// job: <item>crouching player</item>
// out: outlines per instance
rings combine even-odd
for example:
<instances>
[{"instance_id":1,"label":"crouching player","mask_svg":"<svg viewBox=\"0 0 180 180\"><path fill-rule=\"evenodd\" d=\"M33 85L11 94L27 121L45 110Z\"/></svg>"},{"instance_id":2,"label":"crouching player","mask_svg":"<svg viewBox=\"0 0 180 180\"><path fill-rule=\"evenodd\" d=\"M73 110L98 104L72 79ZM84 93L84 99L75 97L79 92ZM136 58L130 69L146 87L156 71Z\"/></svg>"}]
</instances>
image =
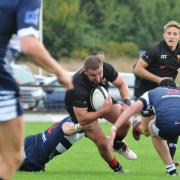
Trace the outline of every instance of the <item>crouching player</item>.
<instances>
[{"instance_id":1,"label":"crouching player","mask_svg":"<svg viewBox=\"0 0 180 180\"><path fill-rule=\"evenodd\" d=\"M45 167L46 163L47 163L56 156L61 154L68 150L74 143L82 137L84 136L84 134L81 130L79 124L74 124L71 119L70 117L66 117L66 118L61 121L60 121L53 125L43 132L38 134L28 136L25 138L24 151L25 158L23 163L18 170L23 171L45 171Z\"/></svg>"},{"instance_id":2,"label":"crouching player","mask_svg":"<svg viewBox=\"0 0 180 180\"><path fill-rule=\"evenodd\" d=\"M167 174L171 176L180 176L176 171L176 167L172 159L167 143L167 141L171 142L175 139L180 136L180 113L179 109L180 105L180 89L176 87L175 82L171 79L165 79L161 81L160 85L161 86L146 92L131 106L122 113L114 125L111 130L110 142L109 144L112 149L114 141L116 136L116 132L119 127L127 120L133 115L139 112L152 110L156 116L155 119L150 122L148 129L151 135L153 145L165 165Z\"/></svg>"}]
</instances>

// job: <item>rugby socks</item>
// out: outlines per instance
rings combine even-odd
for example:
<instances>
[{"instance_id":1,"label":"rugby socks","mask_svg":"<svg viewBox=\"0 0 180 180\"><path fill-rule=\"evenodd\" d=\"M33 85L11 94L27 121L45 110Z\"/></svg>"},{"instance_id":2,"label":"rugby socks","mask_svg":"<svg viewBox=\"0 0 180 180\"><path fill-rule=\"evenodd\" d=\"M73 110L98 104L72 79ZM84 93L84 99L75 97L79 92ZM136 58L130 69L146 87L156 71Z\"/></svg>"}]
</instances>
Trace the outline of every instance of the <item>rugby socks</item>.
<instances>
[{"instance_id":1,"label":"rugby socks","mask_svg":"<svg viewBox=\"0 0 180 180\"><path fill-rule=\"evenodd\" d=\"M121 167L118 161L117 161L115 157L110 161L109 165L111 168L111 170L112 168L114 172L117 172L121 170L122 169L122 165Z\"/></svg>"},{"instance_id":2,"label":"rugby socks","mask_svg":"<svg viewBox=\"0 0 180 180\"><path fill-rule=\"evenodd\" d=\"M176 174L176 168L174 164L169 164L171 165L167 165L165 166L166 168L167 173L170 175Z\"/></svg>"},{"instance_id":3,"label":"rugby socks","mask_svg":"<svg viewBox=\"0 0 180 180\"><path fill-rule=\"evenodd\" d=\"M114 143L113 147L115 150L119 150L122 146L123 145L121 141L122 141L122 138L118 137L116 137L114 141Z\"/></svg>"},{"instance_id":4,"label":"rugby socks","mask_svg":"<svg viewBox=\"0 0 180 180\"><path fill-rule=\"evenodd\" d=\"M174 159L175 151L176 153L176 148L178 140L178 136L177 138L170 142L171 141L167 141L167 143L169 148L170 154L172 159Z\"/></svg>"}]
</instances>

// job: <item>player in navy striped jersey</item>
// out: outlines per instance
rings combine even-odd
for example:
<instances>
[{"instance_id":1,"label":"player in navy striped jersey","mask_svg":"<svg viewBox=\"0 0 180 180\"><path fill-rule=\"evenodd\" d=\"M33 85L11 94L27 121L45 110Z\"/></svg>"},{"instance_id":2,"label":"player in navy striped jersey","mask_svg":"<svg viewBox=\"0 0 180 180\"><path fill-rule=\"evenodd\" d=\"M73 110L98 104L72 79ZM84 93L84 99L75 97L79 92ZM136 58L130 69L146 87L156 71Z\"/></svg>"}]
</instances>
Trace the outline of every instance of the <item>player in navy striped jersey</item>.
<instances>
[{"instance_id":1,"label":"player in navy striped jersey","mask_svg":"<svg viewBox=\"0 0 180 180\"><path fill-rule=\"evenodd\" d=\"M81 130L79 124L75 125L72 121L70 117L67 117L62 120L54 124L46 130L44 132L33 135L30 135L25 138L25 144L24 151L25 157L24 161L19 170L24 171L44 171L46 163L47 163L56 156L61 154L65 152L78 140L84 136L84 134Z\"/></svg>"},{"instance_id":2,"label":"player in navy striped jersey","mask_svg":"<svg viewBox=\"0 0 180 180\"><path fill-rule=\"evenodd\" d=\"M154 120L149 123L148 129L151 135L153 144L157 152L164 163L166 168L167 173L172 176L176 176L180 175L176 171L176 167L170 154L169 147L168 149L167 141L172 141L180 136L180 114L179 110L180 104L180 89L176 88L176 85L173 80L169 79L165 79L160 82L160 86L144 93L134 104L127 109L121 114L111 130L111 135L110 146L112 147L114 140L116 134L117 128L121 127L123 123L136 113L146 111L152 111L156 116Z\"/></svg>"},{"instance_id":3,"label":"player in navy striped jersey","mask_svg":"<svg viewBox=\"0 0 180 180\"><path fill-rule=\"evenodd\" d=\"M13 77L13 73L10 65L12 61L17 58L18 52L22 52L27 55L31 57L32 60L45 69L51 72L56 74L59 80L66 88L72 88L71 78L68 76L66 71L53 59L44 46L39 40L39 17L41 4L41 0L0 0L0 15L1 19L0 32L0 158L0 179L11 179L15 171L21 163L23 156L22 157L23 137L23 119L22 114L23 114L19 100L19 89L15 80ZM15 46L10 39L15 34L19 43L19 44Z\"/></svg>"}]
</instances>

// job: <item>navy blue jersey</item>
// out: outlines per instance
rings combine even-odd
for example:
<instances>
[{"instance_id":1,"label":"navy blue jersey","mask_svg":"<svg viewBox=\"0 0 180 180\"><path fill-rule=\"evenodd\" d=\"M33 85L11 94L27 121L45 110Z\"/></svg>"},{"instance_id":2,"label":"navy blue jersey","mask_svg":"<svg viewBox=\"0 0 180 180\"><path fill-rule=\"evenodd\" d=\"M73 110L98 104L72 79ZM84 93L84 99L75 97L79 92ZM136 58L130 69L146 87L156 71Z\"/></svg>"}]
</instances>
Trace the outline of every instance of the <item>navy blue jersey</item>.
<instances>
[{"instance_id":1,"label":"navy blue jersey","mask_svg":"<svg viewBox=\"0 0 180 180\"><path fill-rule=\"evenodd\" d=\"M61 154L68 150L77 140L84 136L84 133L77 133L73 135L69 136L65 135L62 129L62 125L67 122L73 123L70 117L68 117L58 122L50 127L42 133L34 135L29 136L25 138L25 158L24 162L20 168L20 170L31 171L39 171L44 170L45 166L46 163L50 160L56 156Z\"/></svg>"},{"instance_id":2,"label":"navy blue jersey","mask_svg":"<svg viewBox=\"0 0 180 180\"><path fill-rule=\"evenodd\" d=\"M144 111L147 110L153 110L156 115L156 123L155 121L156 126L160 129L163 129L165 133L162 134L170 134L167 136L171 136L173 134L174 137L180 135L180 113L179 109L180 105L180 89L175 88L163 87L158 87L145 93L138 99L143 102L144 106Z\"/></svg>"},{"instance_id":3,"label":"navy blue jersey","mask_svg":"<svg viewBox=\"0 0 180 180\"><path fill-rule=\"evenodd\" d=\"M1 17L0 33L0 83L5 85L3 86L6 88L13 88L14 83L12 79L12 71L10 65L10 64L16 57L18 52L20 51L19 38L23 36L30 35L37 37L39 36L39 14L40 10L41 0L0 0L0 19ZM13 38L12 40L10 39Z\"/></svg>"}]
</instances>

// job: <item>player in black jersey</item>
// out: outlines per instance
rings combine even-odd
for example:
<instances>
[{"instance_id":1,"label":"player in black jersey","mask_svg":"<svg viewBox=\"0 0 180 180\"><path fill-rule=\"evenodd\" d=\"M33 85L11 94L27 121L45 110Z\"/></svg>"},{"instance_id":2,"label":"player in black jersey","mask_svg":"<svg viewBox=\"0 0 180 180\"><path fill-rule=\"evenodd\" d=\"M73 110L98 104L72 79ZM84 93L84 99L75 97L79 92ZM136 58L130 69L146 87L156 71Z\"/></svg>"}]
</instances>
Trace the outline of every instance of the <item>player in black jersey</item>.
<instances>
[{"instance_id":1,"label":"player in black jersey","mask_svg":"<svg viewBox=\"0 0 180 180\"><path fill-rule=\"evenodd\" d=\"M99 58L99 56L90 56L86 58L83 68L79 71L73 76L73 81L74 89L66 92L65 100L66 108L75 124L78 122L82 125L87 124L91 124L94 128L90 130L86 130L85 132L88 138L94 142L98 148L100 153L103 158L109 165L114 171L122 172L123 170L121 166L119 166L117 161L114 156L113 152L108 148L107 144L108 140L99 125L97 119L102 117L106 119L110 122L114 124L117 118L124 109L131 105L129 100L130 96L128 87L123 79L114 68L113 66L108 63L102 61L102 58ZM123 106L119 104L114 100L110 97L106 99L103 108L97 111L93 110L90 104L90 96L91 92L96 86L100 85L107 89L109 85L109 82L113 83L118 89L125 103ZM119 129L117 137L115 141L114 148L115 150L120 152L127 158L132 160L136 158L136 154L127 148L127 147L122 140L127 135L130 125L130 121L127 121L121 129Z\"/></svg>"},{"instance_id":2,"label":"player in black jersey","mask_svg":"<svg viewBox=\"0 0 180 180\"><path fill-rule=\"evenodd\" d=\"M161 81L166 78L170 78L174 80L175 80L178 73L178 71L177 71L180 66L180 45L178 42L180 38L180 25L178 22L174 21L169 21L164 27L164 31L163 35L164 39L159 43L149 48L142 52L141 56L134 68L134 70L135 74L139 77L138 80L138 86L137 91L136 93L140 96L145 92L154 88L158 86ZM154 118L154 114L145 113L145 111L142 115L143 119L142 123L138 121L134 121L133 135L137 141L140 137L140 133L142 133L146 136L149 136L149 132L148 127L149 121L150 121ZM178 137L177 138L177 139L172 142L168 142L172 158L174 158L174 154L175 154Z\"/></svg>"}]
</instances>

